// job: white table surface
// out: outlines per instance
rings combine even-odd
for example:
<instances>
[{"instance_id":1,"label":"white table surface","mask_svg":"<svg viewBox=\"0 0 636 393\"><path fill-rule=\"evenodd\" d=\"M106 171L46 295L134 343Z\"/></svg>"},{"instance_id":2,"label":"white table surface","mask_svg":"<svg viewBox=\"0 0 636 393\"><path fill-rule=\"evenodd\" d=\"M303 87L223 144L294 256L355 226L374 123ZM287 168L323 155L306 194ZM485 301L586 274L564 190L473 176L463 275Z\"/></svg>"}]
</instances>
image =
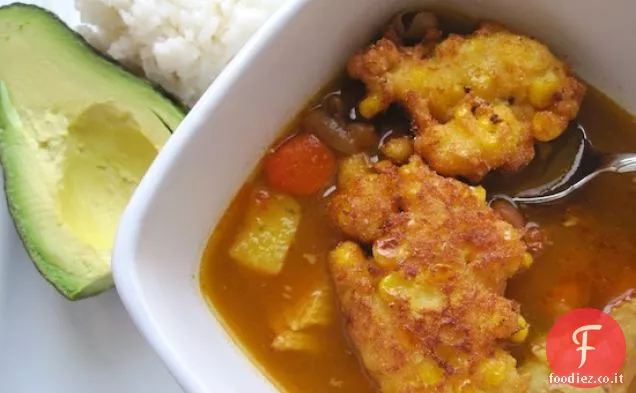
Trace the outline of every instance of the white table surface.
<instances>
[{"instance_id":1,"label":"white table surface","mask_svg":"<svg viewBox=\"0 0 636 393\"><path fill-rule=\"evenodd\" d=\"M115 289L97 297L77 302L68 302L42 279L27 256L16 234L5 203L4 191L0 186L0 393L183 393L159 359L140 335L125 311ZM71 0L32 1L41 4L54 11L71 24L77 19ZM0 6L11 1L0 0Z\"/></svg>"}]
</instances>

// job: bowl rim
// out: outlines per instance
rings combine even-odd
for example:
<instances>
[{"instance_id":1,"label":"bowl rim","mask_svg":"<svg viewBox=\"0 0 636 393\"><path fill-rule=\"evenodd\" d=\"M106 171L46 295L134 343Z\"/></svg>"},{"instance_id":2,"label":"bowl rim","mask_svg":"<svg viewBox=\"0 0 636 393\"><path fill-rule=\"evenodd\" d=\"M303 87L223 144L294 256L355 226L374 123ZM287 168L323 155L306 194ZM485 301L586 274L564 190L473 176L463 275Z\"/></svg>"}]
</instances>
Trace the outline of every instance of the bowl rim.
<instances>
[{"instance_id":1,"label":"bowl rim","mask_svg":"<svg viewBox=\"0 0 636 393\"><path fill-rule=\"evenodd\" d=\"M167 339L160 333L152 316L149 305L144 299L139 279L136 274L132 273L127 263L120 262L134 255L139 238L142 219L146 216L150 207L146 202L155 192L165 175L180 157L187 142L202 125L209 121L207 114L220 104L224 97L252 62L277 35L311 0L287 0L242 47L211 84L186 116L160 151L136 189L122 215L118 228L112 255L112 270L116 289L128 314L145 339L159 356L179 385L187 392L204 392L204 388L196 383L196 378L179 359L167 343Z\"/></svg>"}]
</instances>

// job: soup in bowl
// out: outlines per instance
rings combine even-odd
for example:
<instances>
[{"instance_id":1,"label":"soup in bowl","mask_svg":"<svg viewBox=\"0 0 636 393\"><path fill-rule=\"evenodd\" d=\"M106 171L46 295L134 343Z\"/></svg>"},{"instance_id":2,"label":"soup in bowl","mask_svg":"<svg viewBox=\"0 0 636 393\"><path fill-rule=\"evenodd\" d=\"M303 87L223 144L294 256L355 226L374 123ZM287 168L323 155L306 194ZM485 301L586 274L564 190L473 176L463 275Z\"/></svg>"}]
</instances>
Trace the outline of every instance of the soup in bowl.
<instances>
[{"instance_id":1,"label":"soup in bowl","mask_svg":"<svg viewBox=\"0 0 636 393\"><path fill-rule=\"evenodd\" d=\"M617 89L598 90L579 64L586 52L573 60L548 38L528 36L525 26L488 8L458 10L459 14L430 4L397 3L372 16L378 25L349 33L354 45L335 45L332 58L342 60L337 67L316 64L305 80L300 69L288 73L263 71L284 68L276 54L276 34L286 31L290 56L302 40L289 34L309 24L311 3L289 7L260 34L205 96L153 166L129 206L118 240L115 269L118 286L132 315L183 384L191 391L209 391L217 381L228 390L341 391L370 392L487 391L542 392L551 389L552 364L545 358L546 336L559 317L583 307L606 311L621 326L626 343L626 358L618 370L626 380L600 384L595 388L627 392L633 371L633 307L629 292L635 284L631 218L635 213L628 203L635 190L630 175L604 175L561 203L547 206L517 206L493 195L510 195L557 177L569 168L577 145L576 128L584 128L596 147L609 153L636 149L635 119L606 95L621 99ZM294 65L319 60L321 51L338 40L334 31ZM288 98L272 99L278 82L281 88L294 85ZM186 279L179 258L198 274ZM281 130L281 119L296 119ZM274 29L285 17L287 25ZM248 118L252 108L258 121ZM561 383L562 391L575 388Z\"/></svg>"}]
</instances>

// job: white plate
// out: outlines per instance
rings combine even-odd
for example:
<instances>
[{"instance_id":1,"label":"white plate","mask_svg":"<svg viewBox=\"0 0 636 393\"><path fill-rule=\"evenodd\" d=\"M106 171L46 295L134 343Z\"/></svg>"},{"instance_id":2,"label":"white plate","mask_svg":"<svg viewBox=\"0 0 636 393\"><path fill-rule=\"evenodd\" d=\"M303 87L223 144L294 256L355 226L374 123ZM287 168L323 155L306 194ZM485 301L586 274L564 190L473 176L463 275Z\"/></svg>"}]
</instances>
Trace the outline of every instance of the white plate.
<instances>
[{"instance_id":1,"label":"white plate","mask_svg":"<svg viewBox=\"0 0 636 393\"><path fill-rule=\"evenodd\" d=\"M4 191L0 186L0 393L182 393L181 389L135 328L124 309L116 292L113 290L98 297L74 303L67 301L42 279L27 256L16 234L4 201ZM45 0L31 2L43 5L55 12L73 26L77 19L72 0ZM0 0L0 6L11 1Z\"/></svg>"}]
</instances>

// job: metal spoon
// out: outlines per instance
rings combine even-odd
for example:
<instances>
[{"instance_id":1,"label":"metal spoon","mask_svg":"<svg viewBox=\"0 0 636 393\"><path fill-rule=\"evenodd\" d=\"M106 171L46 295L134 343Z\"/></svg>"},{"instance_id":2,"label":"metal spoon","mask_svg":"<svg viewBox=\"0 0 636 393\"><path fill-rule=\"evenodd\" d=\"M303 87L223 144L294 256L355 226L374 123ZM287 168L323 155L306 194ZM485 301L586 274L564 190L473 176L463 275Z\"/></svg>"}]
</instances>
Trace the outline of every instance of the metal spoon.
<instances>
[{"instance_id":1,"label":"metal spoon","mask_svg":"<svg viewBox=\"0 0 636 393\"><path fill-rule=\"evenodd\" d=\"M556 202L570 195L600 174L609 172L620 173L636 172L636 153L608 154L598 151L589 140L583 127L578 125L577 129L581 134L581 139L577 153L569 170L563 175L555 180L541 186L524 191L512 196L493 196L493 200L502 198L518 204L546 204Z\"/></svg>"}]
</instances>

